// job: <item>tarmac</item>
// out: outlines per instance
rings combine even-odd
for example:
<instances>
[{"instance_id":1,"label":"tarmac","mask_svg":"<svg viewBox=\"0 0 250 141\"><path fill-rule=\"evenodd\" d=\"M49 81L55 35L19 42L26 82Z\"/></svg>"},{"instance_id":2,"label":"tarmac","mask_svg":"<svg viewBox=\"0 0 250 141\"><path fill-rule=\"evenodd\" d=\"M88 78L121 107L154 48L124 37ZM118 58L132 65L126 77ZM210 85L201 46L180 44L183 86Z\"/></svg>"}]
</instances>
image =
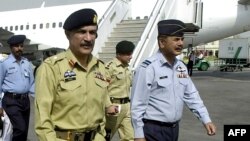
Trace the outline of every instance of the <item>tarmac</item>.
<instances>
[{"instance_id":1,"label":"tarmac","mask_svg":"<svg viewBox=\"0 0 250 141\"><path fill-rule=\"evenodd\" d=\"M221 72L215 69L211 69L207 71L198 71L194 70L193 74L192 79L198 90L202 99L208 110L211 118L217 127L217 131L216 135L212 136L207 136L204 126L186 107L183 112L183 117L180 123L179 141L223 141L224 130L224 125L233 124L237 125L246 124L250 124L250 110L249 106L250 100L250 94L249 90L250 86L250 68L244 68L243 71L231 72ZM33 105L31 105L31 112L30 125L28 139L31 141L37 141L37 139L34 130L34 124L33 115L34 117L33 109ZM111 141L120 141L117 133ZM33 104L33 99L31 99L31 103Z\"/></svg>"}]
</instances>

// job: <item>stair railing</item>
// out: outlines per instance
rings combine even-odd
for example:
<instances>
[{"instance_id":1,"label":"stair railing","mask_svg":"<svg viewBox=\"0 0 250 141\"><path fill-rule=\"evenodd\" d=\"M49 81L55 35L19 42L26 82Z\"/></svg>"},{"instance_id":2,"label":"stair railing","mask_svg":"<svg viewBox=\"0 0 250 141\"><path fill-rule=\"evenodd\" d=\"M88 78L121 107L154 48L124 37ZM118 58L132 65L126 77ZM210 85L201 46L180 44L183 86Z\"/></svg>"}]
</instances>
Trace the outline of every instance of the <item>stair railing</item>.
<instances>
[{"instance_id":1,"label":"stair railing","mask_svg":"<svg viewBox=\"0 0 250 141\"><path fill-rule=\"evenodd\" d=\"M116 24L121 22L122 20L128 16L130 9L130 0L114 0L106 11L102 17L99 22L98 37L95 43L95 46L92 54L98 57L98 52L101 52L102 47L104 47L104 43L106 42L108 37L116 25Z\"/></svg>"},{"instance_id":2,"label":"stair railing","mask_svg":"<svg viewBox=\"0 0 250 141\"><path fill-rule=\"evenodd\" d=\"M151 55L156 51L158 46L157 37L158 32L157 27L158 20L165 19L174 15L173 9L175 2L175 0L157 0L157 1L150 16L149 20L142 35L140 40L137 45L133 54L133 59L132 57L130 65L133 71L145 58L150 56Z\"/></svg>"}]
</instances>

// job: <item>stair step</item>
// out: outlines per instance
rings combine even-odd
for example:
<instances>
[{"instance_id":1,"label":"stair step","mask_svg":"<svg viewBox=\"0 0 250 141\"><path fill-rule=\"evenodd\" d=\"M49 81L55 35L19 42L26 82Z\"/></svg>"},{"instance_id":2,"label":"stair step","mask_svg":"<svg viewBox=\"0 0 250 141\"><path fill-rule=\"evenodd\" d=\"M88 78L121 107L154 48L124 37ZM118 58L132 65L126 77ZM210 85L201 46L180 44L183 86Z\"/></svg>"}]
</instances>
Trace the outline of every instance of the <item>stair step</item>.
<instances>
[{"instance_id":1,"label":"stair step","mask_svg":"<svg viewBox=\"0 0 250 141\"><path fill-rule=\"evenodd\" d=\"M123 28L121 27L125 28L123 27L127 28L140 27L145 27L145 24L119 24L118 23L117 28Z\"/></svg>"},{"instance_id":2,"label":"stair step","mask_svg":"<svg viewBox=\"0 0 250 141\"><path fill-rule=\"evenodd\" d=\"M143 23L141 24L147 24L148 20L149 19L145 19L141 20L121 20L123 21L119 24L129 24L127 23L131 24L129 23L135 24L139 23L139 24Z\"/></svg>"},{"instance_id":3,"label":"stair step","mask_svg":"<svg viewBox=\"0 0 250 141\"><path fill-rule=\"evenodd\" d=\"M115 47L110 48L112 47L103 47L102 50L102 52L110 52L115 53L116 51Z\"/></svg>"},{"instance_id":4,"label":"stair step","mask_svg":"<svg viewBox=\"0 0 250 141\"><path fill-rule=\"evenodd\" d=\"M143 31L145 27L135 27L125 28L123 27L119 28L117 27L113 29L113 32L142 32Z\"/></svg>"},{"instance_id":5,"label":"stair step","mask_svg":"<svg viewBox=\"0 0 250 141\"><path fill-rule=\"evenodd\" d=\"M143 31L145 28L148 21L148 19L145 19L141 20L124 20L120 23L118 23L116 27L115 27L105 43L105 45L106 46L102 47L102 51L98 53L100 59L106 63L107 62L113 59L116 55L116 51L115 46L116 48L117 43L123 40L127 40L133 42L135 45L136 46L138 42L139 41Z\"/></svg>"},{"instance_id":6,"label":"stair step","mask_svg":"<svg viewBox=\"0 0 250 141\"><path fill-rule=\"evenodd\" d=\"M138 32L113 32L112 34L111 32L111 37L125 37L123 36L128 37L140 37L142 33Z\"/></svg>"},{"instance_id":7,"label":"stair step","mask_svg":"<svg viewBox=\"0 0 250 141\"><path fill-rule=\"evenodd\" d=\"M123 40L127 40L132 42L136 42L140 39L137 37L108 37L108 41L110 41L117 42L117 43Z\"/></svg>"},{"instance_id":8,"label":"stair step","mask_svg":"<svg viewBox=\"0 0 250 141\"><path fill-rule=\"evenodd\" d=\"M105 47L103 48L108 47L115 47L118 42L119 41L107 41L109 42L105 42ZM138 41L131 41L136 45L137 45ZM125 39L124 38L124 40L125 40Z\"/></svg>"}]
</instances>

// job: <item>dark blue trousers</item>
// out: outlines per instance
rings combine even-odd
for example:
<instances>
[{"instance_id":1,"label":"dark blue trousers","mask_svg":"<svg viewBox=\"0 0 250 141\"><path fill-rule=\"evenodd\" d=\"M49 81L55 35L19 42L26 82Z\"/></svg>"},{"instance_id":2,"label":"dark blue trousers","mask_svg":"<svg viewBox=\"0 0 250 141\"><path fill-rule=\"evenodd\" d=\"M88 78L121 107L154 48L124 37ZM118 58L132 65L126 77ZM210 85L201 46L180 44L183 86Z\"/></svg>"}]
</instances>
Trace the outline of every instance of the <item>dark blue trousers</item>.
<instances>
[{"instance_id":1,"label":"dark blue trousers","mask_svg":"<svg viewBox=\"0 0 250 141\"><path fill-rule=\"evenodd\" d=\"M160 124L152 123L148 122L144 122L144 126L143 131L144 129L144 134L146 141L178 141L179 128L179 124L177 123L175 127L171 127Z\"/></svg>"},{"instance_id":2,"label":"dark blue trousers","mask_svg":"<svg viewBox=\"0 0 250 141\"><path fill-rule=\"evenodd\" d=\"M18 98L14 98L6 96L5 95L2 101L2 106L9 118L13 127L13 136L12 141L27 141L28 129L29 125L30 111L30 101L28 96L26 97Z\"/></svg>"}]
</instances>

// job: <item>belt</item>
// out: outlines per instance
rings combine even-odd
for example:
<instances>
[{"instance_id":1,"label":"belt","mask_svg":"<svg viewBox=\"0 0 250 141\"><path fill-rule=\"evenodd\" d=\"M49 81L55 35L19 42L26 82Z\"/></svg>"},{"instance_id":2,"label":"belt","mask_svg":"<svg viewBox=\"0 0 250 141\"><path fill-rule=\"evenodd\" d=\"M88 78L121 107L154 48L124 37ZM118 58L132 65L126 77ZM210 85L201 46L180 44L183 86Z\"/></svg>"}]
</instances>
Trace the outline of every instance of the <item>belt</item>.
<instances>
[{"instance_id":1,"label":"belt","mask_svg":"<svg viewBox=\"0 0 250 141\"><path fill-rule=\"evenodd\" d=\"M69 141L92 141L94 139L97 132L97 130L94 130L86 132L77 131L76 129L76 131L72 130L56 130L55 128L56 136L57 138Z\"/></svg>"},{"instance_id":2,"label":"belt","mask_svg":"<svg viewBox=\"0 0 250 141\"><path fill-rule=\"evenodd\" d=\"M159 125L173 128L177 126L179 122L178 121L176 122L163 122L154 120L144 119L143 120L144 123L149 123Z\"/></svg>"},{"instance_id":3,"label":"belt","mask_svg":"<svg viewBox=\"0 0 250 141\"><path fill-rule=\"evenodd\" d=\"M28 94L27 93L21 94L14 93L6 92L5 91L4 96L15 99L24 99L28 98Z\"/></svg>"},{"instance_id":4,"label":"belt","mask_svg":"<svg viewBox=\"0 0 250 141\"><path fill-rule=\"evenodd\" d=\"M110 100L112 103L125 104L129 102L130 102L130 101L129 97L122 98L118 98L110 97Z\"/></svg>"}]
</instances>

